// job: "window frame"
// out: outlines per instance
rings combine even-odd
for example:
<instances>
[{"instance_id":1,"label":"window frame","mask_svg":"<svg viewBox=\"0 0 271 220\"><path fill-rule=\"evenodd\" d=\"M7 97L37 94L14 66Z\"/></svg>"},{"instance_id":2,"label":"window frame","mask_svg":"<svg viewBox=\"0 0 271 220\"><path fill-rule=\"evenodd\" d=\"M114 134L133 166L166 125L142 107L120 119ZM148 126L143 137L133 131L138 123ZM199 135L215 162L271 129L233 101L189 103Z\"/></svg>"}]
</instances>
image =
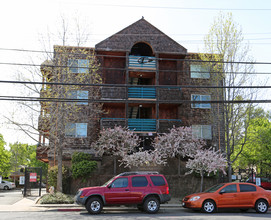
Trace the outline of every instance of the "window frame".
<instances>
[{"instance_id":1,"label":"window frame","mask_svg":"<svg viewBox=\"0 0 271 220\"><path fill-rule=\"evenodd\" d=\"M88 123L67 123L65 126L65 137L76 138L86 138L87 136L87 131ZM83 135L79 133L80 130L83 131ZM82 126L84 127L79 127Z\"/></svg>"},{"instance_id":2,"label":"window frame","mask_svg":"<svg viewBox=\"0 0 271 220\"><path fill-rule=\"evenodd\" d=\"M191 63L190 66L190 77L194 79L210 79L210 68L207 67L207 66L200 64Z\"/></svg>"},{"instance_id":3,"label":"window frame","mask_svg":"<svg viewBox=\"0 0 271 220\"><path fill-rule=\"evenodd\" d=\"M206 93L206 95L196 94L191 94L191 101L211 101L211 95L207 95ZM196 108L207 109L211 109L211 103L191 103L191 108ZM193 98L195 97L197 97L195 96L199 97L199 100ZM206 98L207 98L207 100L202 100Z\"/></svg>"},{"instance_id":4,"label":"window frame","mask_svg":"<svg viewBox=\"0 0 271 220\"><path fill-rule=\"evenodd\" d=\"M89 60L87 59L68 59L68 67L70 72L73 73L89 73Z\"/></svg>"},{"instance_id":5,"label":"window frame","mask_svg":"<svg viewBox=\"0 0 271 220\"><path fill-rule=\"evenodd\" d=\"M79 99L77 100L84 99L88 99L89 91L87 90L72 90L68 92L68 98L71 99ZM76 102L77 105L88 105L88 102ZM81 95L84 93L86 93L85 97Z\"/></svg>"},{"instance_id":6,"label":"window frame","mask_svg":"<svg viewBox=\"0 0 271 220\"><path fill-rule=\"evenodd\" d=\"M198 139L202 139L211 140L213 139L212 130L212 125L201 125L195 124L197 125L192 125L192 137ZM205 128L208 130L209 134L209 135L204 134L204 129L205 131L204 127Z\"/></svg>"}]
</instances>

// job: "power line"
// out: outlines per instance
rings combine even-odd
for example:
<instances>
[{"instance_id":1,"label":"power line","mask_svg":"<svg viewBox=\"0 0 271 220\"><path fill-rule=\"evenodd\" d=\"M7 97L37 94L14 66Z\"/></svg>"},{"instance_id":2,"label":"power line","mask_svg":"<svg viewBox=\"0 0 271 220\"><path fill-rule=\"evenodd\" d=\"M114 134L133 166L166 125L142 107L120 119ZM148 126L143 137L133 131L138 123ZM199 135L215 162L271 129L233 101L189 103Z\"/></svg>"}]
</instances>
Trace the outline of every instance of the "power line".
<instances>
[{"instance_id":1,"label":"power line","mask_svg":"<svg viewBox=\"0 0 271 220\"><path fill-rule=\"evenodd\" d=\"M126 88L133 87L150 87L170 89L174 89L191 88L197 88L201 89L206 88L211 89L215 89L219 88L224 89L238 89L236 88L245 89L271 89L271 86L220 86L200 85L142 85L122 84L94 84L74 83L70 83L50 82L39 82L19 81L8 81L0 80L0 83L4 83L21 84L28 84L47 85L54 85L69 86L73 86L92 87L122 87Z\"/></svg>"},{"instance_id":2,"label":"power line","mask_svg":"<svg viewBox=\"0 0 271 220\"><path fill-rule=\"evenodd\" d=\"M135 5L126 5L108 4L90 4L93 6L117 7L134 8L144 8L161 9L180 10L191 10L214 11L271 11L271 9L267 8L204 8L198 7L200 8L184 7L179 7L161 6L153 6Z\"/></svg>"},{"instance_id":3,"label":"power line","mask_svg":"<svg viewBox=\"0 0 271 220\"><path fill-rule=\"evenodd\" d=\"M80 103L84 102L93 103L111 103L115 102L120 103L135 103L136 100L132 100L116 99L112 100L96 99L80 99L60 98L47 98L33 97L13 96L0 96L0 100L3 101L28 101L49 102L73 102ZM262 103L271 103L271 100L266 99L264 100L218 100L202 101L182 100L163 100L163 103L171 104L179 104L186 103L190 104L195 103L209 103L213 104L220 103L229 103L241 104ZM156 101L152 100L140 100L139 99L140 103L156 103Z\"/></svg>"},{"instance_id":4,"label":"power line","mask_svg":"<svg viewBox=\"0 0 271 220\"><path fill-rule=\"evenodd\" d=\"M231 64L238 64L257 65L270 65L271 63L271 62L260 62L254 61L256 62L248 61L221 61L209 60L189 59L179 59L165 58L161 58L151 57L155 60L162 61L178 61L194 63L212 63ZM57 67L73 67L66 65L48 65L40 64L20 63L16 63L4 62L0 62L0 65L9 65L28 66L38 66ZM118 56L104 55L106 56L100 55L92 55L95 57L100 57L98 56L105 57L124 58L126 58L126 56ZM79 68L81 68L92 69L89 67L83 67L83 66ZM111 68L105 67L98 67L100 68L109 69ZM120 70L125 70L125 68L116 68ZM189 55L193 55L191 54L186 54ZM71 53L69 54L73 54L75 53ZM158 71L162 71L164 70L160 70Z\"/></svg>"}]
</instances>

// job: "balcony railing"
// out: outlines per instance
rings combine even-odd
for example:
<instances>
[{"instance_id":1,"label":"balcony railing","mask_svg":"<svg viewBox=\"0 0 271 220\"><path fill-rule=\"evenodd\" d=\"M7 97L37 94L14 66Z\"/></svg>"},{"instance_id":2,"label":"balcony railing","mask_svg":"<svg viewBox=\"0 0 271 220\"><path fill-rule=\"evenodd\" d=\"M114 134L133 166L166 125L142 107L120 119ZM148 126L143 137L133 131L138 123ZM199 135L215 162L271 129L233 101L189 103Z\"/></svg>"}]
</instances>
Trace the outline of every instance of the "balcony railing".
<instances>
[{"instance_id":1,"label":"balcony railing","mask_svg":"<svg viewBox=\"0 0 271 220\"><path fill-rule=\"evenodd\" d=\"M129 68L142 69L149 69L154 70L156 67L156 61L155 57L141 56L136 56L130 55L129 58Z\"/></svg>"},{"instance_id":2,"label":"balcony railing","mask_svg":"<svg viewBox=\"0 0 271 220\"><path fill-rule=\"evenodd\" d=\"M134 98L151 99L155 99L156 97L156 90L155 88L145 87L135 87L131 88L128 88L128 98Z\"/></svg>"},{"instance_id":3,"label":"balcony railing","mask_svg":"<svg viewBox=\"0 0 271 220\"><path fill-rule=\"evenodd\" d=\"M148 119L128 118L129 119L121 118L102 118L101 121L101 127L104 128L115 128L113 127L118 126L127 127L128 125L129 130L132 130L136 132L154 132L165 133L169 132L169 129L173 127L173 126L178 127L182 125L180 119Z\"/></svg>"},{"instance_id":4,"label":"balcony railing","mask_svg":"<svg viewBox=\"0 0 271 220\"><path fill-rule=\"evenodd\" d=\"M128 126L129 130L134 130L136 132L140 131L141 132L155 132L156 130L156 120L154 119L128 119Z\"/></svg>"}]
</instances>

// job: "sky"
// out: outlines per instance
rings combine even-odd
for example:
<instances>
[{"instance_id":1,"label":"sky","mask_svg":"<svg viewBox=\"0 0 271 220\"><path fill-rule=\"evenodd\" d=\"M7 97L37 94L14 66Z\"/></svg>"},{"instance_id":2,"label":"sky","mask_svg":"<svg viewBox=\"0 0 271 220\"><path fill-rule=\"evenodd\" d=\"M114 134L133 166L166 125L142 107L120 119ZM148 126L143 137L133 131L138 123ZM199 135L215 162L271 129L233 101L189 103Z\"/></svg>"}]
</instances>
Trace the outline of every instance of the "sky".
<instances>
[{"instance_id":1,"label":"sky","mask_svg":"<svg viewBox=\"0 0 271 220\"><path fill-rule=\"evenodd\" d=\"M203 38L207 33L214 19L220 11L232 13L234 21L239 24L242 29L245 40L250 44L251 54L256 62L262 62L271 63L270 55L271 47L271 0L265 0L171 0L139 0L135 1L119 0L95 0L17 0L1 1L1 11L0 16L1 24L0 47L0 80L16 80L19 72L26 78L30 78L29 72L23 64L33 63L39 65L46 59L46 54L31 51L44 51L44 41L47 45L50 38L50 46L46 49L53 51L53 44L61 44L57 34L62 16L70 25L76 17L80 19L80 24L84 26L88 33L88 42L83 46L92 47L99 42L137 21L143 17L153 25L183 46L190 52L203 52ZM25 119L22 109L18 109L16 102L0 100L0 132L8 144L17 142L36 144L36 142L17 129L7 124L5 117L21 120ZM0 96L21 96L23 92L22 86L4 83L0 83ZM271 73L271 64L263 64L255 66L257 72ZM270 90L261 91L260 99L270 99ZM266 85L271 85L268 74L262 74L261 76ZM271 110L270 104L263 104L264 109ZM68 34L69 40L74 40L74 33Z\"/></svg>"}]
</instances>

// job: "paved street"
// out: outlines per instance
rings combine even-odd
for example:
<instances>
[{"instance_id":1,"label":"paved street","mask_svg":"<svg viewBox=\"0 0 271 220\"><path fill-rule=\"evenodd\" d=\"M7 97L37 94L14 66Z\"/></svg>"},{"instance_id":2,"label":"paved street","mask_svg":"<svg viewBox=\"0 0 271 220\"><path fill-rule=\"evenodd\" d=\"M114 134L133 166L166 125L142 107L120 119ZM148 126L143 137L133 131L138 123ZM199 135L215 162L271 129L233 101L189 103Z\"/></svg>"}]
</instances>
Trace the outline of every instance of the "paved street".
<instances>
[{"instance_id":1,"label":"paved street","mask_svg":"<svg viewBox=\"0 0 271 220\"><path fill-rule=\"evenodd\" d=\"M6 191L0 190L0 220L28 219L26 220L47 219L53 220L60 219L89 219L102 219L106 220L119 219L159 219L183 219L188 220L192 219L201 220L241 220L253 219L266 220L271 220L271 212L270 208L267 214L258 214L252 209L245 213L238 211L240 210L232 211L226 210L213 214L207 214L182 208L176 199L173 204L160 205L162 206L158 214L151 215L139 211L135 208L119 207L105 207L103 212L99 215L89 215L85 209L85 208L74 204L68 205L40 205L36 203L38 196L23 198L20 190L14 190Z\"/></svg>"},{"instance_id":2,"label":"paved street","mask_svg":"<svg viewBox=\"0 0 271 220\"><path fill-rule=\"evenodd\" d=\"M271 220L271 213L263 214L265 215L258 214L253 211L247 213L233 212L227 212L212 214L206 214L198 212L194 212L190 210L179 209L173 208L175 209L166 208L168 209L163 209L157 214L153 215L147 214L140 212L135 209L124 210L120 210L106 209L102 214L93 216L94 215L89 215L86 211L74 212L58 212L54 211L32 212L1 212L1 220L20 219L25 219L29 220L36 219L48 219L52 220L63 219L89 219L87 220L96 219L101 219L105 220L120 219L118 220L127 219L131 220L153 219L168 219L166 220L174 219L178 219L191 220L189 219L208 220L245 220L249 219L254 220L254 219L267 220Z\"/></svg>"}]
</instances>

